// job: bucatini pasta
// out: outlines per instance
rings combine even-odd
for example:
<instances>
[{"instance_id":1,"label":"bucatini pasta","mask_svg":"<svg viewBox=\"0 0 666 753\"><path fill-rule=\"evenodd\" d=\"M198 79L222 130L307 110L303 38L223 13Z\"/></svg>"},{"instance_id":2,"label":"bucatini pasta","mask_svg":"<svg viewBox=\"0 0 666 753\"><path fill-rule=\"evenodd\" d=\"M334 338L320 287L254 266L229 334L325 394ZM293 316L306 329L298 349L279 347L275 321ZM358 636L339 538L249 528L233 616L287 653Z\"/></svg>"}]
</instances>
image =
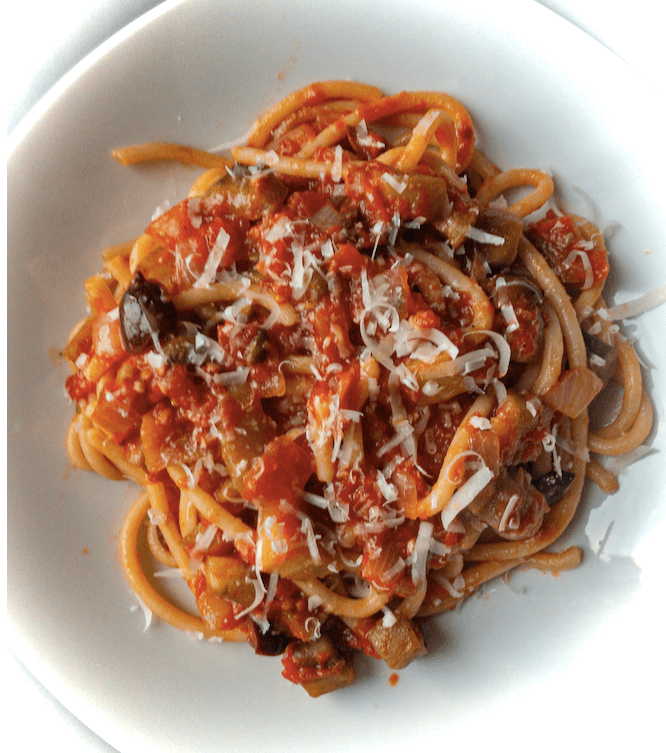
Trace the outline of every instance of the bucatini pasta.
<instances>
[{"instance_id":1,"label":"bucatini pasta","mask_svg":"<svg viewBox=\"0 0 666 753\"><path fill-rule=\"evenodd\" d=\"M65 441L73 464L112 479L131 478L143 488L122 526L121 556L130 584L148 609L175 627L226 640L249 641L259 654L282 655L285 677L316 696L354 682L353 653L360 650L398 669L425 653L422 619L455 606L488 580L519 566L562 571L580 564L580 549L552 550L577 509L586 475L610 493L618 481L594 456L627 453L641 446L651 431L653 412L633 347L622 336L601 295L609 267L604 237L590 222L555 206L553 177L533 168L501 170L476 149L473 121L461 103L442 92L405 92L388 96L369 85L329 80L293 92L257 120L246 142L224 156L172 144L154 143L119 149L113 154L122 165L171 159L205 168L184 200L156 216L138 238L103 251L103 271L84 282L89 314L73 328L65 351L73 371L66 386L77 408ZM160 567L178 568L195 596L199 614L188 614L159 594L141 569L138 547L145 539ZM625 390L621 408L610 424L591 433L587 409L612 378ZM515 188L526 189L510 204L504 196Z\"/></svg>"}]
</instances>

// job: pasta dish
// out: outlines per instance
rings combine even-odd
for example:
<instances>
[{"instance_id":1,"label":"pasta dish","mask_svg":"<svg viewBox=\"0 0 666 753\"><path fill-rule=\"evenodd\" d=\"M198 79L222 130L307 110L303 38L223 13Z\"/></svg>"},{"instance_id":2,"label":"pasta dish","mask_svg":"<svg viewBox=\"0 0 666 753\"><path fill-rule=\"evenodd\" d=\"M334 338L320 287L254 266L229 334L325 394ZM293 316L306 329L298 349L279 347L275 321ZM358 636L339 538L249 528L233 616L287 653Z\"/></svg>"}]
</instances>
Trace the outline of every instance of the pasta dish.
<instances>
[{"instance_id":1,"label":"pasta dish","mask_svg":"<svg viewBox=\"0 0 666 753\"><path fill-rule=\"evenodd\" d=\"M134 479L142 488L121 529L121 558L130 584L148 610L175 627L218 640L248 642L259 655L282 655L283 675L315 697L354 682L353 656L359 650L399 670L426 652L422 629L425 618L452 609L489 580L520 566L560 572L580 564L581 549L556 545L576 511L586 477L610 494L618 482L598 457L634 452L650 434L654 414L634 348L619 331L620 307L608 308L601 293L610 267L603 235L591 222L556 206L552 176L532 168L501 170L475 146L475 127L464 105L442 92L407 92L386 96L374 86L327 80L293 92L257 119L244 144L231 147L229 157L169 143L146 143L113 152L122 165L172 159L202 168L187 197L173 207L160 207L140 237L103 250L103 270L84 282L88 315L73 328L64 351L73 371L65 387L77 407L65 440L73 464L111 479ZM164 597L141 557L146 545L161 568L181 574L195 597L198 615L185 611ZM606 426L589 430L588 409L611 380L623 388L620 410Z\"/></svg>"}]
</instances>

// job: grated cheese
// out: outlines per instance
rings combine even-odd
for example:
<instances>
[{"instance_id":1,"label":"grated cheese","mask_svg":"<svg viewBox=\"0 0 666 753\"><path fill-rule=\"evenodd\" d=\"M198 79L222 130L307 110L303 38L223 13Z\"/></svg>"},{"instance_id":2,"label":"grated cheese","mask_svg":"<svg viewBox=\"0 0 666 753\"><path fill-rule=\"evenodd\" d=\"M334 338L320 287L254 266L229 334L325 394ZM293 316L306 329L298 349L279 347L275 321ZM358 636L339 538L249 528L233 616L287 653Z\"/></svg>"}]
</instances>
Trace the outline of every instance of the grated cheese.
<instances>
[{"instance_id":1,"label":"grated cheese","mask_svg":"<svg viewBox=\"0 0 666 753\"><path fill-rule=\"evenodd\" d=\"M431 363L443 352L448 353L452 359L456 358L459 352L458 347L440 330L432 328L416 328L408 320L404 319L399 324L394 337L394 343L395 355L399 358L407 355L416 360Z\"/></svg>"},{"instance_id":2,"label":"grated cheese","mask_svg":"<svg viewBox=\"0 0 666 753\"><path fill-rule=\"evenodd\" d=\"M331 172L331 178L335 183L339 183L342 179L342 147L339 145L337 145L334 150L334 160Z\"/></svg>"},{"instance_id":3,"label":"grated cheese","mask_svg":"<svg viewBox=\"0 0 666 753\"><path fill-rule=\"evenodd\" d=\"M224 385L224 386L244 384L247 380L249 373L249 367L245 366L244 367L240 367L234 371L217 374L213 375L213 381L217 384Z\"/></svg>"},{"instance_id":4,"label":"grated cheese","mask_svg":"<svg viewBox=\"0 0 666 753\"><path fill-rule=\"evenodd\" d=\"M627 318L633 318L649 311L666 302L666 282L664 284L631 301L617 305L606 310L602 313L602 308L598 312L602 318L615 321Z\"/></svg>"},{"instance_id":5,"label":"grated cheese","mask_svg":"<svg viewBox=\"0 0 666 753\"><path fill-rule=\"evenodd\" d=\"M407 187L407 182L398 180L393 174L387 172L382 174L382 180L390 186L396 193L401 194Z\"/></svg>"},{"instance_id":6,"label":"grated cheese","mask_svg":"<svg viewBox=\"0 0 666 753\"><path fill-rule=\"evenodd\" d=\"M457 372L466 375L473 371L484 366L487 358L496 358L496 351L487 343L484 348L475 350L458 357L454 359L452 363Z\"/></svg>"},{"instance_id":7,"label":"grated cheese","mask_svg":"<svg viewBox=\"0 0 666 753\"><path fill-rule=\"evenodd\" d=\"M411 557L411 570L412 582L415 584L423 582L426 577L426 573L427 557L434 528L433 524L427 521L421 520Z\"/></svg>"},{"instance_id":8,"label":"grated cheese","mask_svg":"<svg viewBox=\"0 0 666 753\"><path fill-rule=\"evenodd\" d=\"M383 577L389 580L399 574L406 566L406 562L402 557L398 557L397 561L389 568L383 573Z\"/></svg>"},{"instance_id":9,"label":"grated cheese","mask_svg":"<svg viewBox=\"0 0 666 753\"><path fill-rule=\"evenodd\" d=\"M469 421L469 424L475 428L485 431L492 429L491 423L488 419L480 416L472 416Z\"/></svg>"},{"instance_id":10,"label":"grated cheese","mask_svg":"<svg viewBox=\"0 0 666 753\"><path fill-rule=\"evenodd\" d=\"M308 597L307 605L308 611L312 612L316 609L323 603L323 599L318 595L314 594Z\"/></svg>"},{"instance_id":11,"label":"grated cheese","mask_svg":"<svg viewBox=\"0 0 666 753\"><path fill-rule=\"evenodd\" d=\"M440 573L436 573L434 577L439 584L443 586L449 595L453 598L462 598L464 594L460 591L454 587L450 580ZM464 579L463 581L463 588L464 586Z\"/></svg>"},{"instance_id":12,"label":"grated cheese","mask_svg":"<svg viewBox=\"0 0 666 753\"><path fill-rule=\"evenodd\" d=\"M387 606L382 607L382 611L384 615L382 619L382 626L387 629L393 626L397 621L395 615Z\"/></svg>"},{"instance_id":13,"label":"grated cheese","mask_svg":"<svg viewBox=\"0 0 666 753\"><path fill-rule=\"evenodd\" d=\"M501 313L507 325L506 329L506 333L509 334L519 329L520 325L513 306L510 302L500 306Z\"/></svg>"},{"instance_id":14,"label":"grated cheese","mask_svg":"<svg viewBox=\"0 0 666 753\"><path fill-rule=\"evenodd\" d=\"M146 360L150 367L154 369L160 369L167 365L167 360L165 356L159 353L153 352L155 351L151 351L146 354Z\"/></svg>"},{"instance_id":15,"label":"grated cheese","mask_svg":"<svg viewBox=\"0 0 666 753\"><path fill-rule=\"evenodd\" d=\"M477 495L490 483L494 475L484 462L483 466L478 470L460 487L455 491L449 500L445 505L441 512L441 518L443 527L448 530L448 527L457 515L474 500Z\"/></svg>"},{"instance_id":16,"label":"grated cheese","mask_svg":"<svg viewBox=\"0 0 666 753\"><path fill-rule=\"evenodd\" d=\"M209 524L206 530L197 534L194 546L190 552L190 566L194 569L198 568L202 561L204 555L207 551L212 543L218 530L217 526L213 524Z\"/></svg>"},{"instance_id":17,"label":"grated cheese","mask_svg":"<svg viewBox=\"0 0 666 753\"><path fill-rule=\"evenodd\" d=\"M504 531L511 516L517 504L519 503L520 499L519 495L515 494L510 498L508 503L505 508L500 521L498 529L500 532Z\"/></svg>"},{"instance_id":18,"label":"grated cheese","mask_svg":"<svg viewBox=\"0 0 666 753\"><path fill-rule=\"evenodd\" d=\"M502 377L506 375L510 364L511 354L511 349L505 338L500 334L491 330L481 330L465 333L465 336L478 333L490 337L497 348L499 357L499 376Z\"/></svg>"},{"instance_id":19,"label":"grated cheese","mask_svg":"<svg viewBox=\"0 0 666 753\"><path fill-rule=\"evenodd\" d=\"M377 484L380 491L387 502L395 501L398 497L397 491L395 486L388 482L384 474L381 470L377 470Z\"/></svg>"},{"instance_id":20,"label":"grated cheese","mask_svg":"<svg viewBox=\"0 0 666 753\"><path fill-rule=\"evenodd\" d=\"M193 228L198 229L201 227L203 219L201 215L201 201L200 197L194 197L189 199L187 203L188 218Z\"/></svg>"},{"instance_id":21,"label":"grated cheese","mask_svg":"<svg viewBox=\"0 0 666 753\"><path fill-rule=\"evenodd\" d=\"M451 552L451 548L440 542L434 539L430 543L429 551L435 555L441 557L445 557Z\"/></svg>"},{"instance_id":22,"label":"grated cheese","mask_svg":"<svg viewBox=\"0 0 666 753\"><path fill-rule=\"evenodd\" d=\"M499 379L495 379L492 384L496 394L498 407L502 405L508 394L506 386Z\"/></svg>"},{"instance_id":23,"label":"grated cheese","mask_svg":"<svg viewBox=\"0 0 666 753\"><path fill-rule=\"evenodd\" d=\"M321 564L321 558L317 544L317 540L319 536L315 534L311 518L299 512L297 516L301 518L301 531L306 535L307 543L311 558L315 564Z\"/></svg>"},{"instance_id":24,"label":"grated cheese","mask_svg":"<svg viewBox=\"0 0 666 753\"><path fill-rule=\"evenodd\" d=\"M262 601L266 593L266 590L260 577L258 575L257 579L246 579L246 583L249 580L255 588L255 597L251 605L234 616L238 619L252 612Z\"/></svg>"},{"instance_id":25,"label":"grated cheese","mask_svg":"<svg viewBox=\"0 0 666 753\"><path fill-rule=\"evenodd\" d=\"M470 226L467 230L465 234L466 237L475 241L491 245L499 246L505 244L505 239L504 237L491 234L473 226Z\"/></svg>"},{"instance_id":26,"label":"grated cheese","mask_svg":"<svg viewBox=\"0 0 666 753\"><path fill-rule=\"evenodd\" d=\"M589 255L584 251L575 249L567 256L563 263L563 267L570 267L578 256L580 257L585 273L585 279L583 287L584 290L591 288L594 283L594 275Z\"/></svg>"},{"instance_id":27,"label":"grated cheese","mask_svg":"<svg viewBox=\"0 0 666 753\"><path fill-rule=\"evenodd\" d=\"M164 512L160 510L153 508L149 508L148 512L148 516L150 520L153 525L160 525L166 522L167 518Z\"/></svg>"},{"instance_id":28,"label":"grated cheese","mask_svg":"<svg viewBox=\"0 0 666 753\"><path fill-rule=\"evenodd\" d=\"M146 632L150 626L152 622L153 613L152 612L138 595L134 591L130 591L130 592L138 602L138 605L134 605L130 607L130 611L135 611L140 608L142 610L145 620L145 624L142 632Z\"/></svg>"},{"instance_id":29,"label":"grated cheese","mask_svg":"<svg viewBox=\"0 0 666 753\"><path fill-rule=\"evenodd\" d=\"M167 198L163 203L158 206L151 217L151 222L155 221L159 217L170 209L171 205L170 201Z\"/></svg>"},{"instance_id":30,"label":"grated cheese","mask_svg":"<svg viewBox=\"0 0 666 753\"><path fill-rule=\"evenodd\" d=\"M218 267L221 261L230 239L229 235L222 227L218 234L204 266L204 269L199 277L195 282L193 288L200 288L209 287L211 283L215 281Z\"/></svg>"}]
</instances>

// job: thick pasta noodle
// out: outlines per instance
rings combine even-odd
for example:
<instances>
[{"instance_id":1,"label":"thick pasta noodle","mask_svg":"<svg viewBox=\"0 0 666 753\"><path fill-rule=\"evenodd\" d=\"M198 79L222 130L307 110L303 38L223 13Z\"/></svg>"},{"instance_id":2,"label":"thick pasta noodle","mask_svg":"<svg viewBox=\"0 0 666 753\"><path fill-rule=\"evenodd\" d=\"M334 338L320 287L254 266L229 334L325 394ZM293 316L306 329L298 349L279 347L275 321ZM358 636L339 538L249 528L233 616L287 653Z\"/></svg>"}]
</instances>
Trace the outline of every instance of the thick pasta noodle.
<instances>
[{"instance_id":1,"label":"thick pasta noodle","mask_svg":"<svg viewBox=\"0 0 666 753\"><path fill-rule=\"evenodd\" d=\"M360 650L398 669L425 653L423 618L453 608L488 580L519 566L561 571L580 564L581 549L551 550L575 514L586 475L610 493L618 481L595 456L628 453L642 445L652 428L652 408L634 349L608 314L601 292L610 267L602 234L591 223L554 205L552 177L533 168L500 170L476 148L473 122L463 105L444 93L405 92L387 97L371 85L329 80L295 91L258 119L245 144L232 148L228 157L163 142L133 146L113 153L121 164L175 160L204 167L186 199L158 214L138 238L103 251L103 270L84 284L90 314L73 328L65 351L73 371L66 388L78 407L65 440L73 463L111 479L131 478L143 488L121 531L121 557L131 585L147 608L171 625L215 639L248 641L259 654L282 655L284 676L316 696L354 682L353 654ZM188 614L161 596L141 568L140 549L147 544L161 568L177 568L194 594L199 614ZM589 431L588 408L611 379L624 389L621 409L608 425Z\"/></svg>"}]
</instances>

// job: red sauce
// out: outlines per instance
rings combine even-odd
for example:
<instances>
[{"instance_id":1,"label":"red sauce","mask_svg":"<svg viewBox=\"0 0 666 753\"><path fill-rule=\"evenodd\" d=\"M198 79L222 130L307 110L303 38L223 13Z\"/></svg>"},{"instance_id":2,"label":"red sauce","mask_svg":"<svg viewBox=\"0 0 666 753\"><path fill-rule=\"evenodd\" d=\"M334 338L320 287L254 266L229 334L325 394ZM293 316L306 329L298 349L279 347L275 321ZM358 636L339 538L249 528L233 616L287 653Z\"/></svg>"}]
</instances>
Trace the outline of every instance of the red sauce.
<instances>
[{"instance_id":1,"label":"red sauce","mask_svg":"<svg viewBox=\"0 0 666 753\"><path fill-rule=\"evenodd\" d=\"M604 248L595 246L590 248L590 243L585 240L572 218L567 215L556 215L551 209L543 219L530 225L527 230L529 237L548 262L564 285L579 289L583 288L586 280L586 273L580 254L567 262L572 252L579 251L587 255L591 263L593 274L593 284L599 283L606 279L609 269L607 254Z\"/></svg>"}]
</instances>

